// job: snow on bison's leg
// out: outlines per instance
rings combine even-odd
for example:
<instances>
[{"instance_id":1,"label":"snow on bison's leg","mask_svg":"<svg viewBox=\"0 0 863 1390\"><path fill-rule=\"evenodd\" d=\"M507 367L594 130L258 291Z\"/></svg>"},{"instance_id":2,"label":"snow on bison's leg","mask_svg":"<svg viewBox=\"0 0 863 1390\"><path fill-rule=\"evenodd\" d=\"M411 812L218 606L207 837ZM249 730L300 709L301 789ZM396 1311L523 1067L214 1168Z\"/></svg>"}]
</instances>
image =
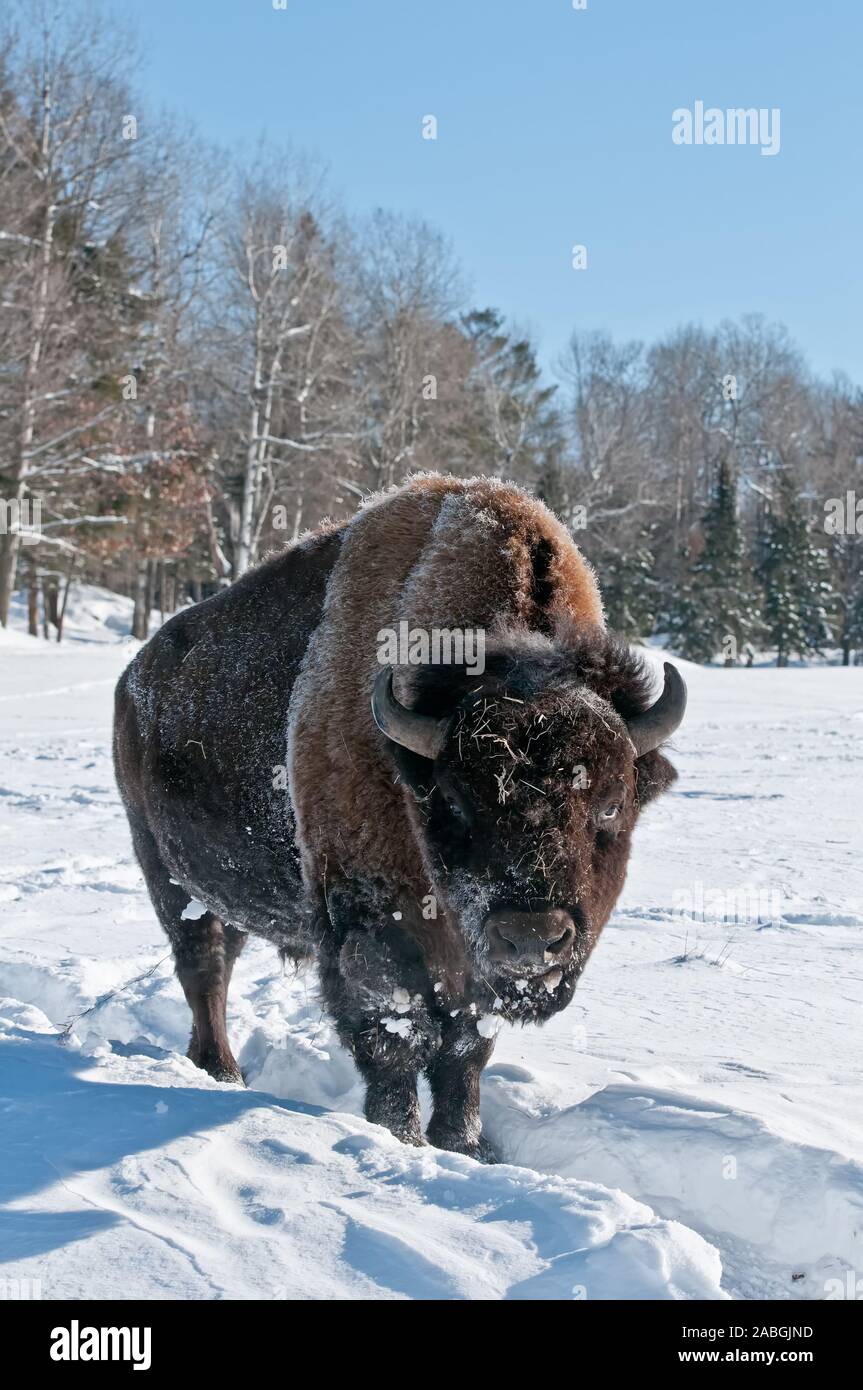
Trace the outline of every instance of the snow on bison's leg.
<instances>
[{"instance_id":1,"label":"snow on bison's leg","mask_svg":"<svg viewBox=\"0 0 863 1390\"><path fill-rule=\"evenodd\" d=\"M246 934L224 923L200 904L190 901L188 892L171 880L170 873L160 859L154 840L148 829L130 814L134 846L158 917L171 943L177 975L192 1013L192 1029L187 1056L216 1080L243 1084L242 1073L232 1053L227 1034L226 1010L228 989L235 961L246 943Z\"/></svg>"},{"instance_id":2,"label":"snow on bison's leg","mask_svg":"<svg viewBox=\"0 0 863 1390\"><path fill-rule=\"evenodd\" d=\"M480 1036L475 1018L466 1016L447 1017L443 1022L441 1046L426 1069L433 1099L433 1114L427 1130L427 1138L435 1147L460 1152L484 1162L496 1162L496 1157L490 1144L482 1134L479 1110L480 1092L480 1076L492 1053L493 1038Z\"/></svg>"},{"instance_id":3,"label":"snow on bison's leg","mask_svg":"<svg viewBox=\"0 0 863 1390\"><path fill-rule=\"evenodd\" d=\"M426 1067L440 1040L439 1026L430 1016L423 994L429 983L419 961L411 959L405 942L396 931L372 928L351 930L323 942L319 962L323 996L343 1042L350 1051L367 1086L364 1111L367 1119L390 1130L400 1141L418 1146L424 1143L417 1090L418 1071Z\"/></svg>"}]
</instances>

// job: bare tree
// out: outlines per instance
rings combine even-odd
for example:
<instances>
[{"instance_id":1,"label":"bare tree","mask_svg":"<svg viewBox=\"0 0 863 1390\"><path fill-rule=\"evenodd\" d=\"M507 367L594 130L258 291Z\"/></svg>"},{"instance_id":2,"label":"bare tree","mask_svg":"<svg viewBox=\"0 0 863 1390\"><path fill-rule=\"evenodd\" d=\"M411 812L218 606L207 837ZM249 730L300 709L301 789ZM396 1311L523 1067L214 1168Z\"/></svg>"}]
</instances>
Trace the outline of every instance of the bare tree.
<instances>
[{"instance_id":1,"label":"bare tree","mask_svg":"<svg viewBox=\"0 0 863 1390\"><path fill-rule=\"evenodd\" d=\"M5 386L2 480L8 498L20 504L47 461L74 456L82 439L112 408L87 398L90 386L78 324L87 251L120 234L135 200L119 175L135 143L124 139L123 118L133 113L125 81L133 65L133 50L114 24L103 23L96 8L71 16L64 5L38 0L34 25L23 37L9 31L6 42L6 94L0 106L0 161L4 182L13 182L17 195L0 230L0 241L13 252L5 262L2 294L11 318ZM7 623L20 539L13 529L0 538L0 622ZM33 6L27 6L27 19L34 23Z\"/></svg>"},{"instance_id":2,"label":"bare tree","mask_svg":"<svg viewBox=\"0 0 863 1390\"><path fill-rule=\"evenodd\" d=\"M434 428L441 378L446 376L445 324L451 320L463 294L450 244L426 222L378 209L360 228L357 240L356 281L367 427L364 452L366 485L372 488L391 485L419 465L423 437Z\"/></svg>"},{"instance_id":3,"label":"bare tree","mask_svg":"<svg viewBox=\"0 0 863 1390\"><path fill-rule=\"evenodd\" d=\"M274 502L290 513L289 534L297 534L303 522L310 467L318 476L323 470L332 478L349 463L357 432L353 406L354 348L343 279L340 275L336 224L322 191L320 178L293 155L262 152L251 174L240 176L220 233L220 253L210 322L211 382L218 394L220 473L233 528L234 576L242 574L257 557L263 538L272 528Z\"/></svg>"}]
</instances>

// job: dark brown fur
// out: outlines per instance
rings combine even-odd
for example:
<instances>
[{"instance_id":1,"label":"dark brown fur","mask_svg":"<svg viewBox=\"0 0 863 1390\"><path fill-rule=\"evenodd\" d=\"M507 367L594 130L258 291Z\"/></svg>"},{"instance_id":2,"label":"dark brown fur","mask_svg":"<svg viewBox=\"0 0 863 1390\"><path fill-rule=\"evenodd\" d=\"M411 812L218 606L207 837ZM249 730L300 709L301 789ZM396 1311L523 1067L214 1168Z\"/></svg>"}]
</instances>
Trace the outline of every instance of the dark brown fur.
<instances>
[{"instance_id":1,"label":"dark brown fur","mask_svg":"<svg viewBox=\"0 0 863 1390\"><path fill-rule=\"evenodd\" d=\"M624 720L649 706L648 680L638 659L605 631L597 582L566 531L542 505L510 486L483 479L466 482L429 474L377 499L349 523L320 533L267 562L221 595L172 619L139 654L117 687L116 765L135 845L195 1019L190 1056L224 1080L239 1074L224 1032L224 1006L231 964L247 930L266 935L295 956L317 948L323 995L368 1084L366 1113L409 1141L421 1142L415 1076L424 1067L436 1102L428 1137L439 1145L487 1155L478 1120L478 1076L492 1049L483 1015L538 1022L565 1005L622 886L632 830L641 805L669 782L674 772L658 752L635 761ZM396 691L408 706L452 720L447 743L434 764L391 743L375 728L370 707L379 632L402 621L419 628L481 628L493 634L483 677L446 667L399 670ZM559 970L521 980L491 962L484 923L498 907L526 913L554 908L574 924L574 943ZM618 824L597 821L612 794L622 802ZM208 908L199 922L182 918L189 897ZM572 786L576 763L590 767L590 787Z\"/></svg>"}]
</instances>

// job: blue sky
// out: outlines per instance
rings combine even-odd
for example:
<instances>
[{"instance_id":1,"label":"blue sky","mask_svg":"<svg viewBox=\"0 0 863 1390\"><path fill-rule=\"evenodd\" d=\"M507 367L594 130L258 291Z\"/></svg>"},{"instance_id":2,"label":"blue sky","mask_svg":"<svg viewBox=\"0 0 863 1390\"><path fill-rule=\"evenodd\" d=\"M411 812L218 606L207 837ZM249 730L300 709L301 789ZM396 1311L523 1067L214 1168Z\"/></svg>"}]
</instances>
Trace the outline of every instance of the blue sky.
<instances>
[{"instance_id":1,"label":"blue sky","mask_svg":"<svg viewBox=\"0 0 863 1390\"><path fill-rule=\"evenodd\" d=\"M536 333L544 362L553 360L575 327L649 340L688 320L709 324L750 311L784 322L815 369L826 375L838 368L863 384L862 284L863 186L861 182L863 3L852 0L587 0L587 10L575 11L570 0L287 0L287 10L273 10L272 0L123 0L117 11L136 20L148 50L143 86L158 103L190 114L205 135L219 142L289 139L322 157L347 208L363 212L379 205L423 215L452 238L478 306L493 304ZM671 112L699 100L708 106L781 108L781 150L774 158L753 147L674 145ZM421 118L432 113L438 120L438 140L421 139ZM572 244L587 245L588 270L571 269Z\"/></svg>"}]
</instances>

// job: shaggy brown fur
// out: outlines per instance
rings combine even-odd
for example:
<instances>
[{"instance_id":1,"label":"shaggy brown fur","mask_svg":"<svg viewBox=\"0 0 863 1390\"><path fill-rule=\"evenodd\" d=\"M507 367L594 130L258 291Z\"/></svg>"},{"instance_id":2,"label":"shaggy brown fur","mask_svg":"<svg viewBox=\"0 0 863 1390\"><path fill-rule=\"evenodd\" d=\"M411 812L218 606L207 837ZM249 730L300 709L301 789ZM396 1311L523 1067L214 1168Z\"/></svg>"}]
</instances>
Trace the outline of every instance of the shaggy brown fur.
<instances>
[{"instance_id":1,"label":"shaggy brown fur","mask_svg":"<svg viewBox=\"0 0 863 1390\"><path fill-rule=\"evenodd\" d=\"M566 531L541 503L498 481L423 475L370 501L348 524L322 530L270 560L217 597L174 617L139 654L118 685L114 757L136 849L194 1016L190 1056L223 1080L240 1075L225 1034L225 1002L231 966L248 930L269 937L295 957L317 947L323 996L367 1083L366 1114L410 1142L422 1142L416 1086L418 1068L427 1070L435 1105L428 1138L442 1146L488 1157L478 1118L479 1074L492 1049L483 1014L540 1022L566 1004L623 883L631 834L641 805L670 782L674 772L658 751L636 758L625 721L650 706L649 681L637 658L606 632L596 579ZM446 742L433 763L382 735L370 712L382 630L409 628L474 628L493 633L482 678L454 667L398 670L395 693L404 705L449 721ZM208 909L197 921L182 916L190 896ZM577 764L591 770L586 791L572 782Z\"/></svg>"},{"instance_id":2,"label":"shaggy brown fur","mask_svg":"<svg viewBox=\"0 0 863 1390\"><path fill-rule=\"evenodd\" d=\"M368 876L387 882L403 908L405 928L417 935L433 973L457 993L463 983L464 953L457 927L443 918L428 924L415 908L431 888L418 845L404 834L404 817L413 800L394 782L392 755L372 720L368 695L378 671L377 634L406 620L412 628L503 628L516 625L546 633L566 619L580 629L604 627L602 604L594 573L561 524L543 504L510 485L484 478L467 481L420 474L398 491L373 498L348 527L330 582L324 616L310 643L307 661L291 701L291 797L301 841L305 881L322 885ZM409 670L396 683L396 693L408 699Z\"/></svg>"}]
</instances>

